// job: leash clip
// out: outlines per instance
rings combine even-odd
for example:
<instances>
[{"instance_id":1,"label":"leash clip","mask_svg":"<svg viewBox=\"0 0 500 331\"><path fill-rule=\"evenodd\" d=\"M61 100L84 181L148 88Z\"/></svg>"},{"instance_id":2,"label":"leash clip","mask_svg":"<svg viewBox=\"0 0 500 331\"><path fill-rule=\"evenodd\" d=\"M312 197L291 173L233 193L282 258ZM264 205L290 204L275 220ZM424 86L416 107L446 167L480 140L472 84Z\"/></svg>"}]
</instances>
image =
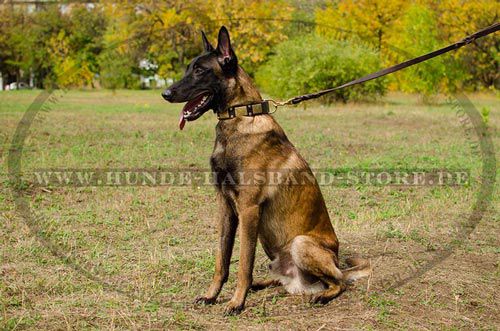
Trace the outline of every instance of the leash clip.
<instances>
[{"instance_id":1,"label":"leash clip","mask_svg":"<svg viewBox=\"0 0 500 331\"><path fill-rule=\"evenodd\" d=\"M279 107L288 105L292 104L292 99L285 101L276 101L272 99L265 100L269 102L274 106L274 110L268 114L272 114L276 112L278 108Z\"/></svg>"},{"instance_id":2,"label":"leash clip","mask_svg":"<svg viewBox=\"0 0 500 331\"><path fill-rule=\"evenodd\" d=\"M273 114L277 111L278 107L279 105L280 107L280 104L274 100L270 99L269 100L265 100L272 104L274 109L271 111L269 111L269 114Z\"/></svg>"}]
</instances>

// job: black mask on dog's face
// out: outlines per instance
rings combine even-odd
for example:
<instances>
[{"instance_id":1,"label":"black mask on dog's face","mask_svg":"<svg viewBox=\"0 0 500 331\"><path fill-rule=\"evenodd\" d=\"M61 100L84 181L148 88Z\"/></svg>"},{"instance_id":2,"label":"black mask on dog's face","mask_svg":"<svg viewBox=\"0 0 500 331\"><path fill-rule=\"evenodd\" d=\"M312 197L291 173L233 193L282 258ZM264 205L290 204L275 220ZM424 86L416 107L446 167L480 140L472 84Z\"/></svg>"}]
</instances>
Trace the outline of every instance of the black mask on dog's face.
<instances>
[{"instance_id":1,"label":"black mask on dog's face","mask_svg":"<svg viewBox=\"0 0 500 331\"><path fill-rule=\"evenodd\" d=\"M182 131L186 121L193 121L199 118L207 111L211 109L215 111L225 109L227 102L227 97L226 93L227 89L228 79L236 75L238 66L238 60L231 46L229 34L225 27L221 27L218 37L218 43L217 48L214 48L207 39L205 34L202 31L202 38L204 49L204 53L192 60L188 66L182 79L168 87L162 94L163 98L170 102L176 103L187 102L180 113L179 126Z\"/></svg>"}]
</instances>

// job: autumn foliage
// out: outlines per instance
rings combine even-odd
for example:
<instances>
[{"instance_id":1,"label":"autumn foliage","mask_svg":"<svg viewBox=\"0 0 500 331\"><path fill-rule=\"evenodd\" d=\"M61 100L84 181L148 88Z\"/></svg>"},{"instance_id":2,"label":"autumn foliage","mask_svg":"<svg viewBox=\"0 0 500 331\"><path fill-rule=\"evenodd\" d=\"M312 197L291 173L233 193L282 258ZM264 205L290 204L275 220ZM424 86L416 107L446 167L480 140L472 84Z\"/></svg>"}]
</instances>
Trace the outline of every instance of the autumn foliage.
<instances>
[{"instance_id":1,"label":"autumn foliage","mask_svg":"<svg viewBox=\"0 0 500 331\"><path fill-rule=\"evenodd\" d=\"M31 11L18 7L0 5L0 69L5 83L15 81L31 81L38 87L141 88L139 77L155 75L175 80L181 76L188 61L201 52L200 31L204 30L215 43L216 32L222 24L228 27L241 64L252 76L256 75L265 91L281 97L336 85L347 80L446 45L498 20L500 7L495 0L470 1L454 0L433 1L373 0L349 0L308 2L299 0L283 0L273 1L243 0L221 1L205 0L177 1L104 1L94 4L70 3L64 5L44 4L41 10ZM384 81L339 97L343 99L358 98L363 95L380 94L386 88L426 94L462 88L473 90L499 87L499 71L498 64L499 38L490 36L454 53L397 74Z\"/></svg>"}]
</instances>

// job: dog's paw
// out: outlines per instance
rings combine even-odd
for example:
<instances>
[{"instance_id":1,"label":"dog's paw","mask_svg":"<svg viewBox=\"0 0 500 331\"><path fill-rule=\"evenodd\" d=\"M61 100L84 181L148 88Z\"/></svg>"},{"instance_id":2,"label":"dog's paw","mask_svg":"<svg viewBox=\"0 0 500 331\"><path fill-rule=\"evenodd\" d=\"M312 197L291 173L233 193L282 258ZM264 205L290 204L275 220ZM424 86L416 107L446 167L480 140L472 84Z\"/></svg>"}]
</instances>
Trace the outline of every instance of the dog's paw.
<instances>
[{"instance_id":1,"label":"dog's paw","mask_svg":"<svg viewBox=\"0 0 500 331\"><path fill-rule=\"evenodd\" d=\"M195 298L194 302L197 304L206 305L212 305L216 303L216 298L211 298L203 296L198 296L200 297Z\"/></svg>"},{"instance_id":2,"label":"dog's paw","mask_svg":"<svg viewBox=\"0 0 500 331\"><path fill-rule=\"evenodd\" d=\"M324 305L331 301L333 298L329 296L327 296L320 294L318 294L311 297L310 302L312 304L319 304Z\"/></svg>"},{"instance_id":3,"label":"dog's paw","mask_svg":"<svg viewBox=\"0 0 500 331\"><path fill-rule=\"evenodd\" d=\"M231 316L238 315L242 312L244 308L244 304L236 304L230 301L227 305L224 311L224 315L227 316Z\"/></svg>"}]
</instances>

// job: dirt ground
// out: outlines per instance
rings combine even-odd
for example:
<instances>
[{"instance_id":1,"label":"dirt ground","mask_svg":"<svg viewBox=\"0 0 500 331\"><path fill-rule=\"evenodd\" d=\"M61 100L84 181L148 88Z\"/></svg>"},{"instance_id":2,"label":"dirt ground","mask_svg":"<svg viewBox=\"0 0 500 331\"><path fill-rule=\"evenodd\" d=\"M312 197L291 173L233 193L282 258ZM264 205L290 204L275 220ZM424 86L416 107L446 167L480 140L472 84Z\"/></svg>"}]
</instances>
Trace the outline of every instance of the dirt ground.
<instances>
[{"instance_id":1,"label":"dirt ground","mask_svg":"<svg viewBox=\"0 0 500 331\"><path fill-rule=\"evenodd\" d=\"M454 108L439 97L431 104L422 104L416 96L393 94L374 104L313 105L279 111L275 116L306 160L316 169L465 169L470 172L470 183L454 186L329 185L321 187L333 223L339 238L341 261L356 254L370 259L374 268L372 277L357 282L338 298L324 306L310 305L307 297L287 295L280 287L249 294L243 314L233 317L223 317L223 310L235 287L235 275L238 265L238 244L233 255L230 279L214 306L200 306L193 303L195 297L205 291L211 280L217 243L214 189L209 186L133 186L33 187L27 182L16 201L14 184L8 176L8 158L11 139L22 116L39 92L35 91L0 92L1 185L0 194L0 330L99 329L198 329L359 330L385 329L500 330L500 243L499 190L495 188L488 208L475 228L468 221L482 185L480 178L482 159L471 147L478 137L468 135ZM157 91L78 91L66 93L58 91L50 109L32 120L22 156L22 170L28 181L32 172L39 169L117 169L121 168L206 169L213 144L216 119L209 113L180 132L177 128L178 107L163 103ZM489 94L468 96L488 126L488 134L497 148L500 142L500 117L498 96ZM254 278L267 278L268 260L259 246Z\"/></svg>"}]
</instances>

